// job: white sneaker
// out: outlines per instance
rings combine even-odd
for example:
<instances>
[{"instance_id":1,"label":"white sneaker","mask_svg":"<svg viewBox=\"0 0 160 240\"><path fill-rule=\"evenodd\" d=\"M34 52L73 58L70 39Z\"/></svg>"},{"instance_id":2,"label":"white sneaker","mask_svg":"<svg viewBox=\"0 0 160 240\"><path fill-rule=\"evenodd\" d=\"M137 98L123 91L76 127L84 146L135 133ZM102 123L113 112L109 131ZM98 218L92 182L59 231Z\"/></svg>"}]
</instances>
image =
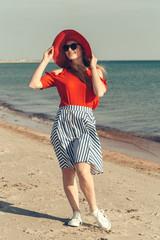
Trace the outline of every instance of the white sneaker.
<instances>
[{"instance_id":1,"label":"white sneaker","mask_svg":"<svg viewBox=\"0 0 160 240\"><path fill-rule=\"evenodd\" d=\"M100 227L104 228L108 230L112 229L111 228L111 224L108 218L106 218L108 217L104 215L104 211L102 210L97 209L93 212L92 213L92 214L95 218Z\"/></svg>"},{"instance_id":2,"label":"white sneaker","mask_svg":"<svg viewBox=\"0 0 160 240\"><path fill-rule=\"evenodd\" d=\"M69 226L75 227L79 227L82 223L81 215L79 211L75 211L72 218L68 223Z\"/></svg>"}]
</instances>

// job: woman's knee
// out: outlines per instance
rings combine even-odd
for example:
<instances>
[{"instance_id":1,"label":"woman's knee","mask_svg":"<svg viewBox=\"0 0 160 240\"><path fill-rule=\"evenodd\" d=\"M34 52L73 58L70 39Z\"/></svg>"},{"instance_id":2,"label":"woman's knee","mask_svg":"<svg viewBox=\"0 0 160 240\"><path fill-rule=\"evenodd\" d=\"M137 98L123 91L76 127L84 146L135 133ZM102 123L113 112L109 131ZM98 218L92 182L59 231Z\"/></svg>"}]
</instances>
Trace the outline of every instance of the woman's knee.
<instances>
[{"instance_id":1,"label":"woman's knee","mask_svg":"<svg viewBox=\"0 0 160 240\"><path fill-rule=\"evenodd\" d=\"M63 168L62 171L63 181L66 182L74 182L75 174L75 170L70 168Z\"/></svg>"},{"instance_id":2,"label":"woman's knee","mask_svg":"<svg viewBox=\"0 0 160 240\"><path fill-rule=\"evenodd\" d=\"M90 171L90 166L91 168L90 164L81 162L80 163L76 163L75 167L76 171L78 177L81 178L85 179L91 174Z\"/></svg>"}]
</instances>

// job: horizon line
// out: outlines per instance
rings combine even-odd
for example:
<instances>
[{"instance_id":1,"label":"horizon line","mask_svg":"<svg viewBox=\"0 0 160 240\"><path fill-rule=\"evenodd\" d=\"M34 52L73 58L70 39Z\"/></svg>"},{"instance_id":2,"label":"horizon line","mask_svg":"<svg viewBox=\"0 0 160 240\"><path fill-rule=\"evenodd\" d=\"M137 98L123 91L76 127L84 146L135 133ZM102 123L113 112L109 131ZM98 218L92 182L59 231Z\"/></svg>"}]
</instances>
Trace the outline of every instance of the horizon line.
<instances>
[{"instance_id":1,"label":"horizon line","mask_svg":"<svg viewBox=\"0 0 160 240\"><path fill-rule=\"evenodd\" d=\"M33 60L29 59L31 60L25 59L12 59L8 60L10 59L6 60L0 59L0 63L33 63L39 62L43 61L39 59ZM160 61L160 59L133 59L135 60L131 59L127 59L129 60L125 59L109 60L100 59L97 61L108 61L112 62L113 60L113 62L120 61L118 62L123 61L123 62L128 61L133 61L131 62L136 61ZM52 63L56 63L52 60L51 61Z\"/></svg>"}]
</instances>

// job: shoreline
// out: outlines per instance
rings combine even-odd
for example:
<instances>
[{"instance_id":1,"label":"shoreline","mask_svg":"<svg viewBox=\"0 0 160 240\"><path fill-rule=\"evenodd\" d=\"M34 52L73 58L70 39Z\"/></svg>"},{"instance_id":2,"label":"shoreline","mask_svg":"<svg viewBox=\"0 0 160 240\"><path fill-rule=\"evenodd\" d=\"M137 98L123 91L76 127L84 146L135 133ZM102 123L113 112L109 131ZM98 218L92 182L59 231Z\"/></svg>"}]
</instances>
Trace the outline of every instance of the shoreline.
<instances>
[{"instance_id":1,"label":"shoreline","mask_svg":"<svg viewBox=\"0 0 160 240\"><path fill-rule=\"evenodd\" d=\"M101 145L103 149L128 155L129 156L141 159L146 160L160 164L160 143L151 139L146 138L148 137L136 135L135 133L119 131L115 129L111 129L106 127L96 126L98 135L100 136ZM30 114L17 110L13 109L7 105L2 104L2 108L0 110L0 120L4 123L26 128L39 133L39 130L45 134L46 133L50 135L51 130L54 120L49 119L39 116L35 114Z\"/></svg>"},{"instance_id":2,"label":"shoreline","mask_svg":"<svg viewBox=\"0 0 160 240\"><path fill-rule=\"evenodd\" d=\"M108 139L110 147L107 148L106 144L106 140L107 139L103 140L103 134L101 131L97 131L97 132L99 136L102 148L102 153L104 161L108 161L120 164L124 166L127 166L132 167L139 170L151 172L153 174L159 174L160 172L160 163L155 161L151 161L144 157L140 158L141 157L136 157L136 155L132 154L129 148L132 144L132 148L134 144L123 142L119 139L119 140L112 139L112 136ZM25 137L30 138L43 143L51 146L52 147L50 143L50 133L33 129L33 128L21 126L19 125L6 123L4 120L0 119L0 127L19 134L24 136ZM116 141L116 147L112 148L111 144ZM144 149L144 151L147 157L147 150L145 151ZM133 150L135 151L138 150L138 147ZM125 152L122 148L122 143L123 145L124 150L125 148ZM142 155L143 156L144 152Z\"/></svg>"}]
</instances>

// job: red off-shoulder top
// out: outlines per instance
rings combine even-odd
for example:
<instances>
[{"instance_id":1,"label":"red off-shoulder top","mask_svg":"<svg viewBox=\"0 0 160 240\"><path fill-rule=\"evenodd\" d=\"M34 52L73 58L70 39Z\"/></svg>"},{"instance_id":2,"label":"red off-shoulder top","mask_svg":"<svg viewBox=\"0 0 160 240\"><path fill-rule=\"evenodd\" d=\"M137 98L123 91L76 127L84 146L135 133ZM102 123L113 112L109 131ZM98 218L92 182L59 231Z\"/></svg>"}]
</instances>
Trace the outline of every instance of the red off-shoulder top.
<instances>
[{"instance_id":1,"label":"red off-shoulder top","mask_svg":"<svg viewBox=\"0 0 160 240\"><path fill-rule=\"evenodd\" d=\"M68 69L64 68L62 72L57 75L53 72L49 73L50 72L46 72L46 75L41 78L41 82L43 86L42 90L43 89L48 88L56 86L61 100L59 107L65 106L68 105L76 105L88 107L93 109L93 110L98 106L99 102L99 97L96 96L93 91L92 87L91 87L84 83L77 77L71 73ZM86 73L89 77L92 83L92 73L90 69L89 68L86 72ZM106 79L101 78L101 80L104 84L107 90L107 84Z\"/></svg>"}]
</instances>

